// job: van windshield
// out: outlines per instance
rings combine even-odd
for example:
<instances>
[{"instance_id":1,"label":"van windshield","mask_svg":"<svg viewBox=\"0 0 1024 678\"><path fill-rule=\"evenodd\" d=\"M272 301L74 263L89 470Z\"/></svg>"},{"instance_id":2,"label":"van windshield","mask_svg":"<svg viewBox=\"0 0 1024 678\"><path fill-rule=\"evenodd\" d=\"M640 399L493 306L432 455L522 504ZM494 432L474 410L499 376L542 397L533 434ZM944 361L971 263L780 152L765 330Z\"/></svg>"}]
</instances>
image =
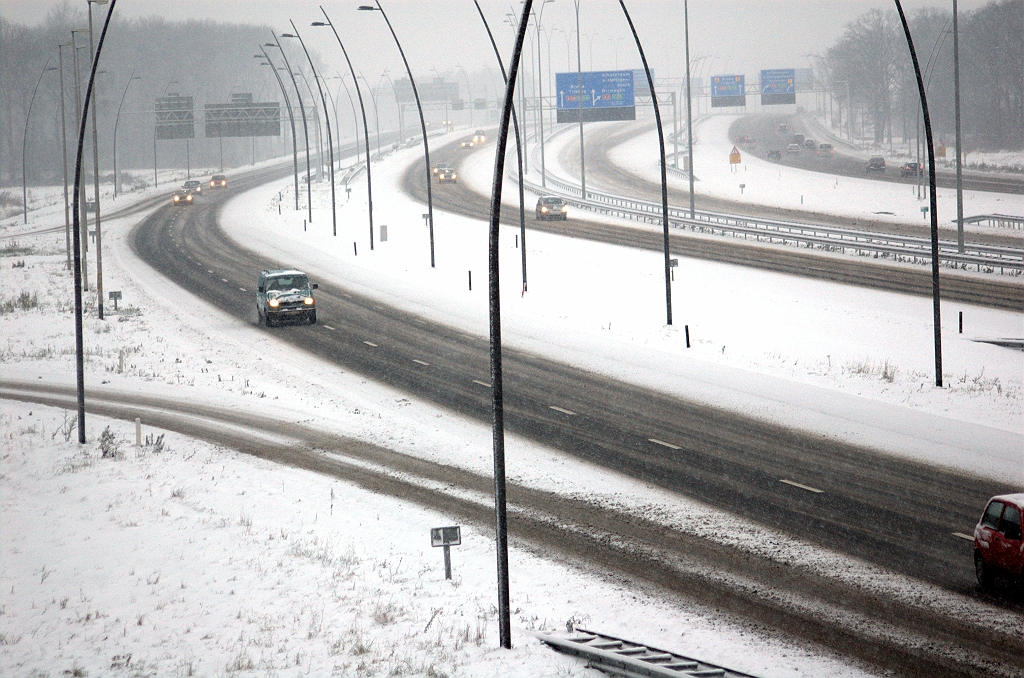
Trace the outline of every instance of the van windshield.
<instances>
[{"instance_id":1,"label":"van windshield","mask_svg":"<svg viewBox=\"0 0 1024 678\"><path fill-rule=\"evenodd\" d=\"M282 276L268 279L266 285L266 290L286 291L296 289L300 290L309 288L308 278L303 275L297 275L295 276Z\"/></svg>"}]
</instances>

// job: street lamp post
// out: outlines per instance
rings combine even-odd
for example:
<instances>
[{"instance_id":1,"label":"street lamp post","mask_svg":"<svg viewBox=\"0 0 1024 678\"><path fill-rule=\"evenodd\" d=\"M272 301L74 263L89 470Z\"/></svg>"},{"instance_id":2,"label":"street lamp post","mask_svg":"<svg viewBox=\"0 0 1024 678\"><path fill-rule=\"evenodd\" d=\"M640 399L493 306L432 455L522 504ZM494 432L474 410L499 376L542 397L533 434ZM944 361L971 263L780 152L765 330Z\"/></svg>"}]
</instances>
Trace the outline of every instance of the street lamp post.
<instances>
[{"instance_id":1,"label":"street lamp post","mask_svg":"<svg viewBox=\"0 0 1024 678\"><path fill-rule=\"evenodd\" d=\"M324 164L323 160L322 127L319 115L319 108L316 103L316 98L306 76L300 71L296 71L295 75L302 79L307 88L312 106L314 124L317 140L318 167L317 178L318 183L321 179ZM293 34L282 34L282 37L287 37Z\"/></svg>"},{"instance_id":2,"label":"street lamp post","mask_svg":"<svg viewBox=\"0 0 1024 678\"><path fill-rule=\"evenodd\" d=\"M309 142L308 133L308 128L304 106L294 73L291 68L285 52L281 46L276 34L271 31L276 43L266 43L265 46L270 47L276 46L281 54L287 70L293 83L299 106L303 125L306 153L306 163L307 171L306 180L307 192L308 214L309 222L312 223L311 199L311 178Z\"/></svg>"},{"instance_id":3,"label":"street lamp post","mask_svg":"<svg viewBox=\"0 0 1024 678\"><path fill-rule=\"evenodd\" d=\"M536 13L535 30L537 49L537 82L538 88L537 92L538 108L539 135L541 162L541 181L542 187L546 187L546 170L545 155L543 109L544 108L543 89L543 72L541 62L542 57L540 35L540 31L543 12L546 5L555 0L542 0L540 8Z\"/></svg>"},{"instance_id":4,"label":"street lamp post","mask_svg":"<svg viewBox=\"0 0 1024 678\"><path fill-rule=\"evenodd\" d=\"M962 158L963 160L960 97L960 75L958 25L958 5L957 0L953 0L953 15L952 19L953 27L954 75L954 100L956 152L957 156L956 167L957 234L958 252L962 254L965 250L965 240L963 222Z\"/></svg>"},{"instance_id":5,"label":"street lamp post","mask_svg":"<svg viewBox=\"0 0 1024 678\"><path fill-rule=\"evenodd\" d=\"M84 366L83 310L82 285L84 279L81 263L81 253L79 248L81 237L80 216L76 211L73 228L73 235L75 248L74 285L76 344L76 368L78 419L78 439L80 444L86 444L85 422ZM86 90L84 105L81 108L75 167L75 201L78 201L82 178L82 158L87 119L87 111L93 90L99 57L102 50L113 9L117 0L111 0L110 7L104 22ZM81 214L84 218L84 209Z\"/></svg>"},{"instance_id":6,"label":"street lamp post","mask_svg":"<svg viewBox=\"0 0 1024 678\"><path fill-rule=\"evenodd\" d=\"M295 26L294 22L289 20L295 32L294 37L298 39L306 56L314 76L325 112L326 125L328 140L328 146L330 166L331 198L333 229L333 235L337 236L337 227L335 193L335 174L332 131L330 124L330 118L327 107L327 102L316 71L308 51ZM283 37L291 37L291 34L283 34Z\"/></svg>"},{"instance_id":7,"label":"street lamp post","mask_svg":"<svg viewBox=\"0 0 1024 678\"><path fill-rule=\"evenodd\" d=\"M23 165L22 169L23 187L23 209L24 223L28 224L27 180L26 165L27 149L27 140L30 118L38 88L44 74L48 71L56 71L58 67L49 67L50 58L48 58L37 80L26 116L25 127L23 137Z\"/></svg>"},{"instance_id":8,"label":"street lamp post","mask_svg":"<svg viewBox=\"0 0 1024 678\"><path fill-rule=\"evenodd\" d=\"M574 0L576 22L578 86L577 93L579 125L580 151L581 195L582 200L586 202L585 163L584 140L583 115L582 104L583 93L581 63L581 54L579 18L579 14L580 0Z\"/></svg>"},{"instance_id":9,"label":"street lamp post","mask_svg":"<svg viewBox=\"0 0 1024 678\"><path fill-rule=\"evenodd\" d=\"M142 76L134 76L135 70L133 69L132 74L126 84L120 101L115 119L115 123L113 137L113 160L115 180L114 187L114 198L116 199L120 191L121 180L117 166L117 134L120 114L126 94L130 85L133 80L140 80Z\"/></svg>"},{"instance_id":10,"label":"street lamp post","mask_svg":"<svg viewBox=\"0 0 1024 678\"><path fill-rule=\"evenodd\" d=\"M74 209L80 216L81 223L85 233L85 237L81 238L76 246L81 247L81 276L79 282L82 286L83 291L89 291L88 261L88 215L86 210L85 173L76 173L76 188L75 193L76 197L72 204ZM77 33L85 33L88 29L71 29L72 36L74 60L76 100L76 120L83 119L83 110L81 84L80 65L78 55L78 51L85 48L77 45ZM84 144L84 138L80 138L78 142ZM85 135L83 130L79 135Z\"/></svg>"},{"instance_id":11,"label":"street lamp post","mask_svg":"<svg viewBox=\"0 0 1024 678\"><path fill-rule=\"evenodd\" d=\"M428 221L430 245L430 258L431 268L435 268L434 239L434 227L432 203L432 195L431 174L429 154L429 144L424 116L417 88L408 62L395 32L386 14L380 5L379 0L375 0L376 6L362 5L357 8L361 11L379 11L385 20L398 48L409 76L421 123L425 160L425 171L428 207Z\"/></svg>"},{"instance_id":12,"label":"street lamp post","mask_svg":"<svg viewBox=\"0 0 1024 678\"><path fill-rule=\"evenodd\" d=\"M267 60L260 65L266 65L270 67L277 81L286 105L292 134L293 146L293 166L295 201L295 210L299 211L299 200L297 146L297 136L295 127L293 110L284 83L279 74L277 68L272 61L263 46L260 46L262 55L254 55L254 58Z\"/></svg>"},{"instance_id":13,"label":"street lamp post","mask_svg":"<svg viewBox=\"0 0 1024 678\"><path fill-rule=\"evenodd\" d=\"M669 243L669 220L667 186L667 173L665 151L664 135L661 116L652 75L643 49L634 25L623 0L618 0L629 25L642 60L650 91L655 114L659 141L659 156L660 160L663 218L663 235L664 269L666 296L666 307L667 325L672 325L671 273Z\"/></svg>"},{"instance_id":14,"label":"street lamp post","mask_svg":"<svg viewBox=\"0 0 1024 678\"><path fill-rule=\"evenodd\" d=\"M71 236L69 191L68 187L66 121L64 73L63 68L63 48L72 46L69 44L58 44L59 55L61 110L62 136L62 165L63 177L65 224L67 256L67 269L72 270Z\"/></svg>"},{"instance_id":15,"label":"street lamp post","mask_svg":"<svg viewBox=\"0 0 1024 678\"><path fill-rule=\"evenodd\" d=\"M98 318L103 321L104 315L102 257L102 238L100 196L100 177L98 155L97 109L97 96L92 98L92 137L93 155L96 247L97 304ZM91 60L94 66L96 57L93 45L93 31L92 4L103 5L108 4L108 0L87 0L88 8L89 32L89 47Z\"/></svg>"},{"instance_id":16,"label":"street lamp post","mask_svg":"<svg viewBox=\"0 0 1024 678\"><path fill-rule=\"evenodd\" d=\"M359 118L356 112L353 98L345 80L345 76L341 76L340 72L336 71L336 75L333 79L337 79L340 81L337 96L340 100L340 92L343 87L349 101L353 119L353 127L355 144L355 148L357 152L357 163L361 162L362 158L361 147L359 143L360 138L359 133L359 125L358 127ZM339 128L340 131L340 122L338 122Z\"/></svg>"},{"instance_id":17,"label":"street lamp post","mask_svg":"<svg viewBox=\"0 0 1024 678\"><path fill-rule=\"evenodd\" d=\"M357 91L357 97L359 101L363 125L366 162L368 200L368 211L370 246L371 252L374 248L374 237L371 164L368 128L364 103L357 76L345 47L325 10L320 6L321 10L325 17L326 22L313 22L312 26L330 26L342 51L348 66ZM356 138L358 148L358 132Z\"/></svg>"},{"instance_id":18,"label":"street lamp post","mask_svg":"<svg viewBox=\"0 0 1024 678\"><path fill-rule=\"evenodd\" d=\"M520 231L522 278L522 289L524 293L527 289L527 275L525 217L524 177L523 152L521 137L514 103L510 113L516 139L516 144L518 168L518 186L520 209ZM481 9L478 0L473 0L489 38L502 75L503 81L507 84L508 77L501 56L486 18Z\"/></svg>"},{"instance_id":19,"label":"street lamp post","mask_svg":"<svg viewBox=\"0 0 1024 678\"><path fill-rule=\"evenodd\" d=\"M530 11L533 0L525 0L509 68L510 76L506 85L495 156L492 184L488 241L489 285L490 367L493 421L492 429L495 499L497 573L498 577L498 616L500 643L502 648L511 648L511 637L507 535L506 491L504 440L503 379L501 357L500 289L499 272L499 230L505 153L516 78Z\"/></svg>"},{"instance_id":20,"label":"street lamp post","mask_svg":"<svg viewBox=\"0 0 1024 678\"><path fill-rule=\"evenodd\" d=\"M688 151L688 166L687 170L689 185L689 203L691 220L695 218L694 177L693 139L692 128L693 123L690 62L688 20L688 0L684 0L684 33L686 68L687 115Z\"/></svg>"},{"instance_id":21,"label":"street lamp post","mask_svg":"<svg viewBox=\"0 0 1024 678\"><path fill-rule=\"evenodd\" d=\"M456 65L462 73L467 84L467 95L469 99L470 122L470 126L474 127L473 118L473 99L470 80L460 62Z\"/></svg>"}]
</instances>

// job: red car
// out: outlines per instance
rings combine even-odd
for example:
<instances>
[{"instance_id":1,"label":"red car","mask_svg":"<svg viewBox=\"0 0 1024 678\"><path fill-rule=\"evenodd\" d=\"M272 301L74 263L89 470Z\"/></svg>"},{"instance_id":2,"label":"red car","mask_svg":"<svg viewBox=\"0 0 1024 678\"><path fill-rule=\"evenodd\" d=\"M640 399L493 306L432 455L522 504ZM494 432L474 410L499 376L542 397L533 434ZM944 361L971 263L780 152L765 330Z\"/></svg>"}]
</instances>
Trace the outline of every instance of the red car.
<instances>
[{"instance_id":1,"label":"red car","mask_svg":"<svg viewBox=\"0 0 1024 678\"><path fill-rule=\"evenodd\" d=\"M1024 564L1024 541L1022 541L1021 516L1024 507L1024 493L995 496L991 499L974 531L974 555L975 569L978 582L982 587L990 587L995 577L1001 575L1020 584L1024 583L1022 568Z\"/></svg>"}]
</instances>

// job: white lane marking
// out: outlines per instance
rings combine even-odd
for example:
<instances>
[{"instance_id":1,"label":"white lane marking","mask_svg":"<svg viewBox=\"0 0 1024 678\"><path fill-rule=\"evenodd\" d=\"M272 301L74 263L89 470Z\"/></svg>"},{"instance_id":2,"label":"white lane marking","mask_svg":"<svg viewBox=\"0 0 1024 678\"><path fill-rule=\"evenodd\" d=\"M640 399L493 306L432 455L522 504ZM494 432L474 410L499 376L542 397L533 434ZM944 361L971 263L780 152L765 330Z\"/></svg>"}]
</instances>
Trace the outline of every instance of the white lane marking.
<instances>
[{"instance_id":1,"label":"white lane marking","mask_svg":"<svg viewBox=\"0 0 1024 678\"><path fill-rule=\"evenodd\" d=\"M208 272L209 274L213 274L214 272L213 270L209 270L208 268Z\"/></svg>"},{"instance_id":2,"label":"white lane marking","mask_svg":"<svg viewBox=\"0 0 1024 678\"><path fill-rule=\"evenodd\" d=\"M552 405L548 408L554 410L567 415L574 416L577 414L572 411L558 407L557 406Z\"/></svg>"},{"instance_id":3,"label":"white lane marking","mask_svg":"<svg viewBox=\"0 0 1024 678\"><path fill-rule=\"evenodd\" d=\"M422 320L418 319L414 319L413 322L417 324L424 325L426 324L426 322Z\"/></svg>"},{"instance_id":4,"label":"white lane marking","mask_svg":"<svg viewBox=\"0 0 1024 678\"><path fill-rule=\"evenodd\" d=\"M226 279L223 279L222 277L222 282L226 283L230 282Z\"/></svg>"},{"instance_id":5,"label":"white lane marking","mask_svg":"<svg viewBox=\"0 0 1024 678\"><path fill-rule=\"evenodd\" d=\"M246 292L247 292L247 289L245 288L241 288L240 286L239 291Z\"/></svg>"},{"instance_id":6,"label":"white lane marking","mask_svg":"<svg viewBox=\"0 0 1024 678\"><path fill-rule=\"evenodd\" d=\"M650 438L648 441L668 448L670 449L677 450L683 449L682 448L673 444L656 439Z\"/></svg>"},{"instance_id":7,"label":"white lane marking","mask_svg":"<svg viewBox=\"0 0 1024 678\"><path fill-rule=\"evenodd\" d=\"M413 362L424 366L428 366L431 364L417 359L413 359Z\"/></svg>"},{"instance_id":8,"label":"white lane marking","mask_svg":"<svg viewBox=\"0 0 1024 678\"><path fill-rule=\"evenodd\" d=\"M352 296L346 293L342 293L342 296L349 299L352 299Z\"/></svg>"},{"instance_id":9,"label":"white lane marking","mask_svg":"<svg viewBox=\"0 0 1024 678\"><path fill-rule=\"evenodd\" d=\"M378 345L372 342L364 340L363 343L369 346L373 347L377 347Z\"/></svg>"},{"instance_id":10,"label":"white lane marking","mask_svg":"<svg viewBox=\"0 0 1024 678\"><path fill-rule=\"evenodd\" d=\"M780 479L780 482L814 493L822 493L825 491L820 489L815 488L792 481L785 479Z\"/></svg>"},{"instance_id":11,"label":"white lane marking","mask_svg":"<svg viewBox=\"0 0 1024 678\"><path fill-rule=\"evenodd\" d=\"M473 383L489 388L492 387L490 383L477 380L473 379Z\"/></svg>"},{"instance_id":12,"label":"white lane marking","mask_svg":"<svg viewBox=\"0 0 1024 678\"><path fill-rule=\"evenodd\" d=\"M323 325L324 328L331 331L335 331L335 328L331 326L325 325Z\"/></svg>"},{"instance_id":13,"label":"white lane marking","mask_svg":"<svg viewBox=\"0 0 1024 678\"><path fill-rule=\"evenodd\" d=\"M974 536L958 532L953 532L952 535L963 539L968 540L974 542Z\"/></svg>"}]
</instances>

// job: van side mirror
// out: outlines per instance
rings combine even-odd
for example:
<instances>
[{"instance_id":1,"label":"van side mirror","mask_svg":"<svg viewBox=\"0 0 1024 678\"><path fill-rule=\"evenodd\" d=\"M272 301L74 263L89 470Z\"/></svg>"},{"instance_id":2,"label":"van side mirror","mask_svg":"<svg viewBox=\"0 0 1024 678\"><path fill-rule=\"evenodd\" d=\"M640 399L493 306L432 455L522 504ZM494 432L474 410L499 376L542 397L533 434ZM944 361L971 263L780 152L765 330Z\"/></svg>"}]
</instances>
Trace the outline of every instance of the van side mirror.
<instances>
[{"instance_id":1,"label":"van side mirror","mask_svg":"<svg viewBox=\"0 0 1024 678\"><path fill-rule=\"evenodd\" d=\"M311 289L318 289L318 284L314 283L311 285Z\"/></svg>"},{"instance_id":2,"label":"van side mirror","mask_svg":"<svg viewBox=\"0 0 1024 678\"><path fill-rule=\"evenodd\" d=\"M258 293L263 294L261 293L265 293L265 288L261 286L262 287L258 287Z\"/></svg>"}]
</instances>

